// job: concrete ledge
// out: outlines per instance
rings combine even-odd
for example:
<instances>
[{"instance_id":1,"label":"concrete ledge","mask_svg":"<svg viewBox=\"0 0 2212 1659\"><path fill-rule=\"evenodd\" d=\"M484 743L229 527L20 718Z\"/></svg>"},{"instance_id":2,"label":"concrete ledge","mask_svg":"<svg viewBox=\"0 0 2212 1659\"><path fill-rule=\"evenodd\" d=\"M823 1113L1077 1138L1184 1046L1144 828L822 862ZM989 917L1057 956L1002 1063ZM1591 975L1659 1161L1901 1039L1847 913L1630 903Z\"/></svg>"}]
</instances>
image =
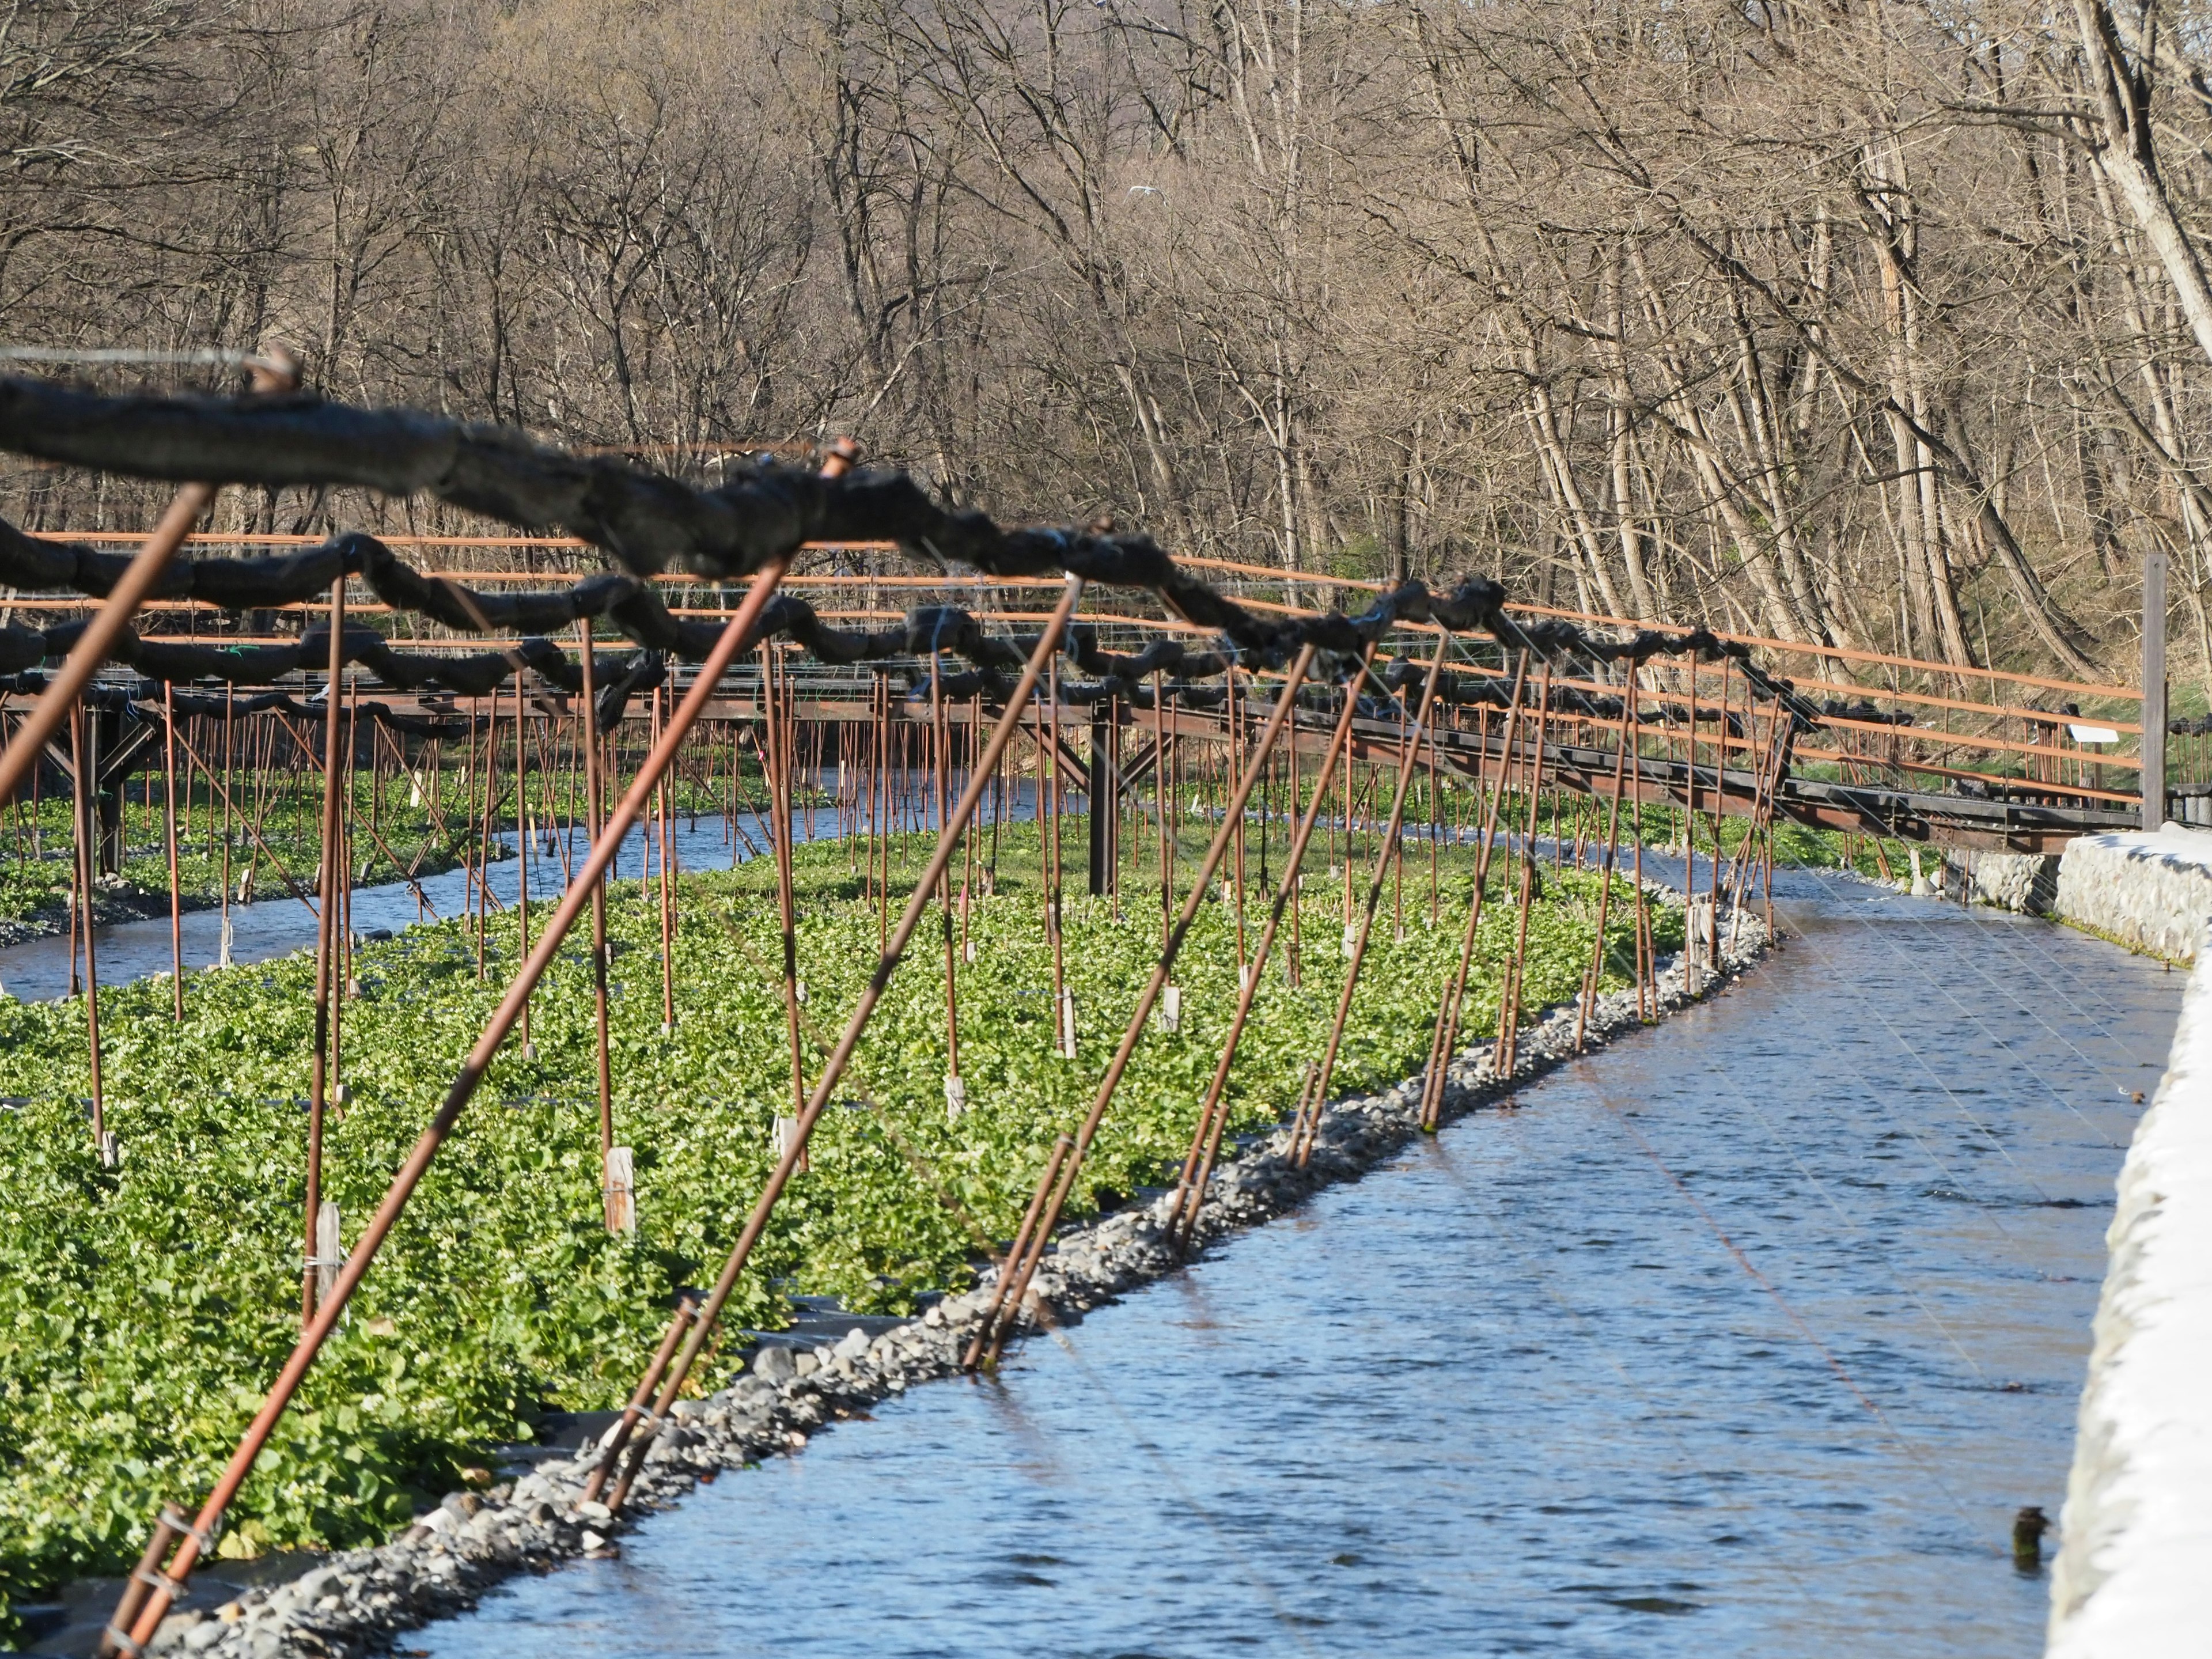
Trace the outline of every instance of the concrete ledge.
<instances>
[{"instance_id":1,"label":"concrete ledge","mask_svg":"<svg viewBox=\"0 0 2212 1659\"><path fill-rule=\"evenodd\" d=\"M2212 914L2212 833L2170 823L2157 832L2131 832L2079 837L2067 845L2059 866L2055 909L2058 916L2123 945L2179 962L2194 961L2200 935Z\"/></svg>"},{"instance_id":2,"label":"concrete ledge","mask_svg":"<svg viewBox=\"0 0 2212 1659\"><path fill-rule=\"evenodd\" d=\"M2119 1178L2116 1216L2108 1231L2109 1266L2100 1299L2052 1580L2049 1659L2175 1659L2204 1653L2212 1632L2212 966L2200 955L2185 996L2168 1065L2154 1104L2139 1122Z\"/></svg>"}]
</instances>

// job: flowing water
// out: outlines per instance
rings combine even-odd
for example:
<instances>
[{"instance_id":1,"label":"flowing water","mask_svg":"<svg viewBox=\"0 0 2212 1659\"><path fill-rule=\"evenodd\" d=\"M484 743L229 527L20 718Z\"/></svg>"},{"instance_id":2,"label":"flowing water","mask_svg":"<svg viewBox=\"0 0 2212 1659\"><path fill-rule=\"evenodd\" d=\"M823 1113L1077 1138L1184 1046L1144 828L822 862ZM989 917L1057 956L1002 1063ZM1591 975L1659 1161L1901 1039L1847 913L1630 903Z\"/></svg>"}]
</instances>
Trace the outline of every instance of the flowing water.
<instances>
[{"instance_id":1,"label":"flowing water","mask_svg":"<svg viewBox=\"0 0 2212 1659\"><path fill-rule=\"evenodd\" d=\"M459 867L410 884L390 883L356 890L349 915L356 934L380 929L395 932L420 921L462 915L474 901L474 878ZM317 923L313 908L301 899L282 895L230 907L233 961L238 964L260 961L315 945ZM95 928L94 955L103 987L170 972L172 963L171 922L167 915ZM0 988L23 1000L49 1000L66 994L70 984L70 942L66 933L34 939L0 950ZM726 868L752 855L744 840L731 834L719 814L674 819L677 872ZM559 896L563 879L562 839L570 867L588 851L588 838L574 829L533 837L529 866L534 931ZM185 913L181 921L182 959L187 972L212 966L221 958L222 915L209 909ZM522 861L511 856L489 862L485 883L499 906L514 907L520 893ZM614 866L617 877L633 879L647 864L648 830L641 823L627 834ZM799 842L839 832L834 809L793 806L793 833ZM740 813L736 824L755 848L767 845L765 825L757 814ZM1009 790L1008 817L1027 814L1027 792ZM659 872L658 839L653 842L650 869ZM511 827L504 838L511 849L514 844Z\"/></svg>"},{"instance_id":2,"label":"flowing water","mask_svg":"<svg viewBox=\"0 0 2212 1659\"><path fill-rule=\"evenodd\" d=\"M729 1474L625 1536L621 1555L515 1583L404 1644L441 1656L791 1656L1638 1655L2027 1655L2039 1651L2047 1586L2009 1559L2014 1510L2062 1500L2116 1171L2170 1039L2183 978L2066 930L1794 872L1778 883L1790 945L1732 992L1523 1090L1515 1109L1485 1112L1064 1333L1029 1343L995 1381L931 1383L821 1436L800 1455Z\"/></svg>"}]
</instances>

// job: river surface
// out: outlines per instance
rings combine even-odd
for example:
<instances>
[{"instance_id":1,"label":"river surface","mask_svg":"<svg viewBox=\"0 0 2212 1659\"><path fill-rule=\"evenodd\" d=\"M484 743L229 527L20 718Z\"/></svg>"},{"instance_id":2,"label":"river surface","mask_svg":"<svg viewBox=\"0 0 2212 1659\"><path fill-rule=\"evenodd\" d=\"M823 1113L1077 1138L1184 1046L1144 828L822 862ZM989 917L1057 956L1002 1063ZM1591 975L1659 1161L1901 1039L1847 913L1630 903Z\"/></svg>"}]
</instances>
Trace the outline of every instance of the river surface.
<instances>
[{"instance_id":1,"label":"river surface","mask_svg":"<svg viewBox=\"0 0 2212 1659\"><path fill-rule=\"evenodd\" d=\"M413 883L389 882L356 890L351 897L351 922L356 934L380 929L394 933L421 921L460 915L474 902L474 877L459 867ZM229 906L232 962L251 963L315 945L317 924L313 908L271 881L252 903ZM170 972L173 960L170 918L164 915L100 927L94 932L94 955L103 988ZM724 816L703 813L674 819L677 872L730 868L769 844L765 826L758 814L738 813L733 835ZM0 948L0 991L25 1000L49 1000L67 994L70 986L70 942L65 932ZM534 919L550 915L564 884L564 872L588 851L588 837L574 829L533 836L528 870ZM224 915L212 908L185 913L181 919L182 959L187 973L220 961ZM614 864L617 877L634 879L642 868L659 870L657 838L647 863L647 829L641 823L627 834ZM489 862L484 879L497 907L516 904L523 879L523 860L511 856ZM793 836L801 842L840 833L836 810L826 805L793 807ZM1008 789L1003 811L1009 821L1029 815L1030 789L1024 784ZM916 817L933 823L933 803L925 803ZM516 844L511 825L501 838L511 851ZM248 854L237 854L241 870Z\"/></svg>"},{"instance_id":2,"label":"river surface","mask_svg":"<svg viewBox=\"0 0 2212 1659\"><path fill-rule=\"evenodd\" d=\"M1012 1358L997 1381L931 1383L819 1437L799 1455L728 1474L624 1537L621 1555L514 1583L406 1644L437 1656L1093 1656L1344 1655L2025 1656L2040 1652L2047 1584L2009 1559L2009 1520L2027 1503L2059 1510L2117 1172L2139 1107L2162 1069L2184 977L2058 927L1899 897L1837 878L1795 872L1777 884L1790 945L1731 992L1522 1091L1515 1110L1487 1111Z\"/></svg>"}]
</instances>

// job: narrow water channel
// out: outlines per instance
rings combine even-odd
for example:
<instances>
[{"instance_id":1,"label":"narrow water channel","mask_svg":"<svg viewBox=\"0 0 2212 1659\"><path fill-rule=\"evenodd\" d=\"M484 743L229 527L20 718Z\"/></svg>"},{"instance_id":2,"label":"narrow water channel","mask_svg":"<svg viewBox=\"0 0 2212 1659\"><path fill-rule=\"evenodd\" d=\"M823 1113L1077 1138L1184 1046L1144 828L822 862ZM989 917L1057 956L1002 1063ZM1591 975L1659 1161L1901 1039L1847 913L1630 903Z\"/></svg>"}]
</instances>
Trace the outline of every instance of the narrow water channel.
<instances>
[{"instance_id":1,"label":"narrow water channel","mask_svg":"<svg viewBox=\"0 0 2212 1659\"><path fill-rule=\"evenodd\" d=\"M1777 883L1790 944L1730 994L1525 1090L1515 1109L1474 1115L1386 1166L1017 1356L997 1381L927 1385L820 1437L800 1455L729 1474L624 1537L621 1555L516 1583L404 1644L441 1656L775 1656L1655 1655L2030 1655L2039 1651L2047 1587L2010 1560L2007 1530L2019 1505L2060 1506L2116 1175L2137 1112L2164 1064L2183 976L2069 931L1797 872Z\"/></svg>"},{"instance_id":2,"label":"narrow water channel","mask_svg":"<svg viewBox=\"0 0 2212 1659\"><path fill-rule=\"evenodd\" d=\"M474 878L459 867L410 883L387 882L355 890L350 919L357 934L381 929L394 933L421 921L461 915L475 900ZM312 907L272 884L252 903L230 907L233 962L252 963L314 945L317 923ZM171 971L171 922L164 915L100 927L94 931L94 954L103 987ZM0 948L0 990L25 1001L64 996L70 988L70 940L64 933ZM721 815L700 814L675 819L676 869L683 872L726 868L751 856L746 840L732 834ZM588 851L588 838L575 830L533 838L529 862L532 915L549 914L565 879L562 842L571 866ZM216 965L221 957L222 915L217 909L187 912L181 920L182 958L187 972ZM514 906L521 890L522 860L511 856L489 862L484 878L497 906ZM640 824L627 835L614 865L618 877L633 879L646 865L648 830ZM794 806L793 831L799 842L836 832L834 809ZM766 828L757 814L738 814L736 826L755 848L767 845ZM511 850L516 843L511 827L501 837ZM650 868L659 867L656 840Z\"/></svg>"}]
</instances>

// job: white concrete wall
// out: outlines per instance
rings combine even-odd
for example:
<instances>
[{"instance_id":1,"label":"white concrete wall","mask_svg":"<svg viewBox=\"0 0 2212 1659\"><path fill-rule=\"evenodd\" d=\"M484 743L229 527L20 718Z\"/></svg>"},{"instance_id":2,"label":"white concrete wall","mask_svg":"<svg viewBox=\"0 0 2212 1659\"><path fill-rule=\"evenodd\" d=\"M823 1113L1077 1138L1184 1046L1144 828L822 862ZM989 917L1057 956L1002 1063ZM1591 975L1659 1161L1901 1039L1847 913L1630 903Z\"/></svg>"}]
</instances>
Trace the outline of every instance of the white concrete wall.
<instances>
[{"instance_id":1,"label":"white concrete wall","mask_svg":"<svg viewBox=\"0 0 2212 1659\"><path fill-rule=\"evenodd\" d=\"M2212 964L2192 948L2200 963L2189 984L2167 1069L2152 1106L2140 1121L2121 1174L2103 1288L2051 1583L2049 1659L2180 1659L2212 1654Z\"/></svg>"},{"instance_id":2,"label":"white concrete wall","mask_svg":"<svg viewBox=\"0 0 2212 1659\"><path fill-rule=\"evenodd\" d=\"M2057 915L2129 945L2176 961L2194 961L2200 935L2212 915L2212 832L2169 823L2161 830L2084 836L2068 842L2060 863L2055 909Z\"/></svg>"}]
</instances>

